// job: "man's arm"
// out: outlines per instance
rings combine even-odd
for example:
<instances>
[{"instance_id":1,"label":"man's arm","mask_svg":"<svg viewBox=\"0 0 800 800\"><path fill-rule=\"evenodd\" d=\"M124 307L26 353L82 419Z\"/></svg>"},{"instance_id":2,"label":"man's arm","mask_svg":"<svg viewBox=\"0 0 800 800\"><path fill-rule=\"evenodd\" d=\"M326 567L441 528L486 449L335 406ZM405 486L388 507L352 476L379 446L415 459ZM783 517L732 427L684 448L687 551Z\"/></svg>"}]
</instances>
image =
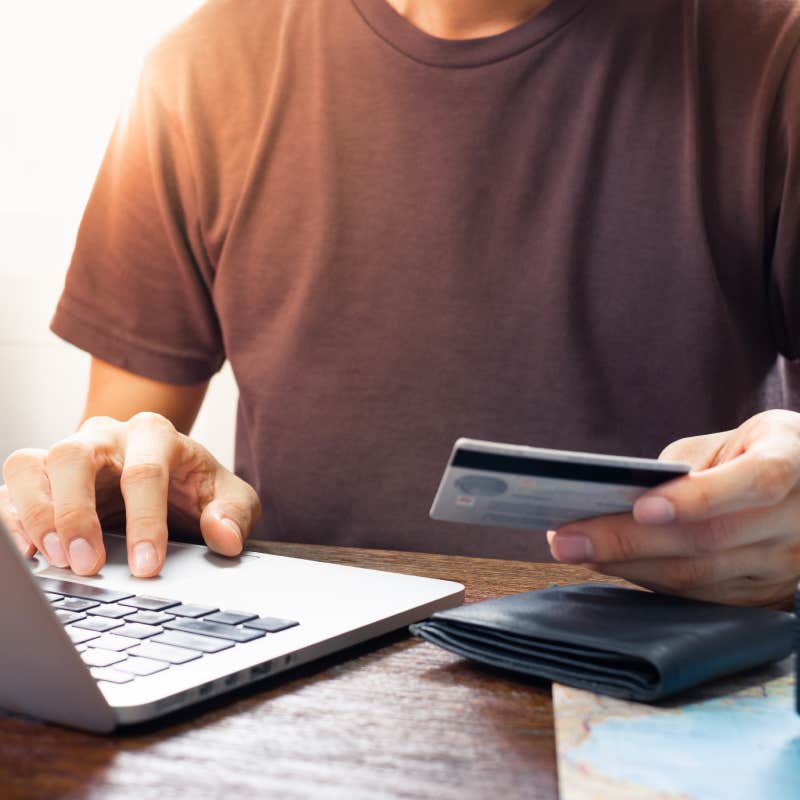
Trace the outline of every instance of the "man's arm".
<instances>
[{"instance_id":1,"label":"man's arm","mask_svg":"<svg viewBox=\"0 0 800 800\"><path fill-rule=\"evenodd\" d=\"M199 411L208 388L208 382L185 386L155 381L127 371L96 358L92 358L86 402L82 422L92 417L111 417L125 422L139 412L147 411L159 414L168 419L179 432L188 435Z\"/></svg>"},{"instance_id":2,"label":"man's arm","mask_svg":"<svg viewBox=\"0 0 800 800\"><path fill-rule=\"evenodd\" d=\"M221 465L209 452L186 435L194 422L207 389L207 382L186 387L147 379L94 358L83 421L78 431L47 450L24 449L13 452L2 467L6 486L0 486L0 515L22 551L28 556L38 549L55 567L70 567L80 575L96 574L106 562L101 523L125 511L129 561L133 575L150 578L160 571L166 553L168 509L198 529L209 547L221 554L237 556L261 511L256 491Z\"/></svg>"}]
</instances>

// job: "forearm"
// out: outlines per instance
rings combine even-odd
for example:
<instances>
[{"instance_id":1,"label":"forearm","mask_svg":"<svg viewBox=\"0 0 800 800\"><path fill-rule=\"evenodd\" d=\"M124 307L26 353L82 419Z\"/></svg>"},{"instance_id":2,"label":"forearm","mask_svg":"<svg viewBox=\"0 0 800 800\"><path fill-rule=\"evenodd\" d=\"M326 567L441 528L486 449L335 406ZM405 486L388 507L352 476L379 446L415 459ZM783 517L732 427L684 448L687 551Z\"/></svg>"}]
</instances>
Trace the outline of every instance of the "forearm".
<instances>
[{"instance_id":1,"label":"forearm","mask_svg":"<svg viewBox=\"0 0 800 800\"><path fill-rule=\"evenodd\" d=\"M180 433L189 434L201 406L208 387L208 382L187 386L166 383L139 376L93 357L91 364L89 383L82 422L90 417L105 416L124 421L143 411L155 412L169 419Z\"/></svg>"}]
</instances>

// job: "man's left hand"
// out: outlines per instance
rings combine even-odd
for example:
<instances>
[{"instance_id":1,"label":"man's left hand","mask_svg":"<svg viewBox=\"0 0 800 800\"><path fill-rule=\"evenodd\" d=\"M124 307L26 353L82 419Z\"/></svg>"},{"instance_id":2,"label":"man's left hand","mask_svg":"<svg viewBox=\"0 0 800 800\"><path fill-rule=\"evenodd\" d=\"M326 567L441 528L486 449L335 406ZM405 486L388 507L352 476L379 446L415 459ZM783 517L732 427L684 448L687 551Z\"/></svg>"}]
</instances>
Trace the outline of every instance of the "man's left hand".
<instances>
[{"instance_id":1,"label":"man's left hand","mask_svg":"<svg viewBox=\"0 0 800 800\"><path fill-rule=\"evenodd\" d=\"M753 416L735 430L677 440L664 449L659 459L691 464L693 472L649 491L637 500L632 514L606 516L574 522L548 534L551 550L556 560L585 564L600 573L620 577L650 589L705 600L735 604L764 605L786 603L800 580L800 413L775 409Z\"/></svg>"}]
</instances>

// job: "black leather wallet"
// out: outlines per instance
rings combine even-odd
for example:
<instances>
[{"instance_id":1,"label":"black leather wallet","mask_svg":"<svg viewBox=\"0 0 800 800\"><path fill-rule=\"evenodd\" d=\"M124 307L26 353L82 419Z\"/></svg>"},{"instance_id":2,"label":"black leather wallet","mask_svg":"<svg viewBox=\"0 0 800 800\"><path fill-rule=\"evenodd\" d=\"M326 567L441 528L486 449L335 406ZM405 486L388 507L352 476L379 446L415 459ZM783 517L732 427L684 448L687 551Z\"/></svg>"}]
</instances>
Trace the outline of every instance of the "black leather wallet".
<instances>
[{"instance_id":1,"label":"black leather wallet","mask_svg":"<svg viewBox=\"0 0 800 800\"><path fill-rule=\"evenodd\" d=\"M760 608L728 606L600 584L580 584L518 594L462 606L434 614L429 620L411 626L412 632L454 653L489 665L609 695L643 701L655 701L712 679L783 658L792 652L798 620L792 614Z\"/></svg>"}]
</instances>

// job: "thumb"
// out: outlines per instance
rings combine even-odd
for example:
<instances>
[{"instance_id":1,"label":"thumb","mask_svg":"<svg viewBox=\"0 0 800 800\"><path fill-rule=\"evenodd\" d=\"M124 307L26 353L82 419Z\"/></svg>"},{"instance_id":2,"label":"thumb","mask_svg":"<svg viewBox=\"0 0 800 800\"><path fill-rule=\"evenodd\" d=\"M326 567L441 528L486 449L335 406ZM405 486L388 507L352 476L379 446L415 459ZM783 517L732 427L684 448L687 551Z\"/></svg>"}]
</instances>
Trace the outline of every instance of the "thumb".
<instances>
[{"instance_id":1,"label":"thumb","mask_svg":"<svg viewBox=\"0 0 800 800\"><path fill-rule=\"evenodd\" d=\"M203 538L210 549L225 556L235 556L242 552L244 542L250 534L255 523L261 515L261 505L255 490L248 484L226 469L220 467L214 481L214 495L201 511L200 527Z\"/></svg>"}]
</instances>

